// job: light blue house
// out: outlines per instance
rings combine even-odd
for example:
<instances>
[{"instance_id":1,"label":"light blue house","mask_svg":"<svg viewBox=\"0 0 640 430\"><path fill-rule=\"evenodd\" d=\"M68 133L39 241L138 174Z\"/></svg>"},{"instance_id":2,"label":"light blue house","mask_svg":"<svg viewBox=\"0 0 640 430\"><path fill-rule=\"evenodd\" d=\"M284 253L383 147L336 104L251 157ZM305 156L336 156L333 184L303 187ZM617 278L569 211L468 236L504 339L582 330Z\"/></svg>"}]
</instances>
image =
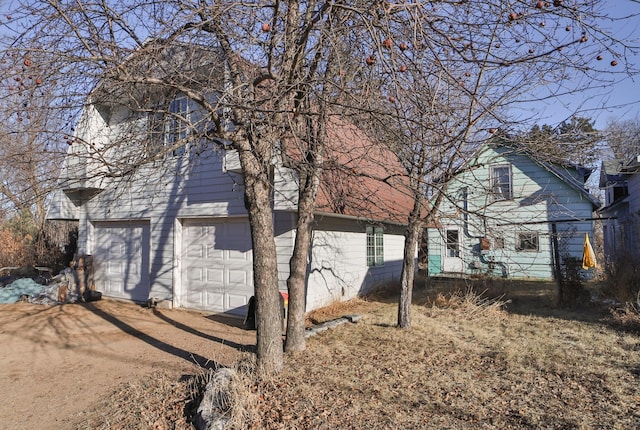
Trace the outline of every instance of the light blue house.
<instances>
[{"instance_id":1,"label":"light blue house","mask_svg":"<svg viewBox=\"0 0 640 430\"><path fill-rule=\"evenodd\" d=\"M447 186L447 197L439 210L438 227L428 228L428 271L430 276L462 275L466 276L481 275L519 279L551 280L557 277L572 257L581 261L585 234L593 238L593 213L601 203L586 190L584 183L592 171L580 166L560 164L539 160L530 152L513 145L493 142L484 145Z\"/></svg>"}]
</instances>

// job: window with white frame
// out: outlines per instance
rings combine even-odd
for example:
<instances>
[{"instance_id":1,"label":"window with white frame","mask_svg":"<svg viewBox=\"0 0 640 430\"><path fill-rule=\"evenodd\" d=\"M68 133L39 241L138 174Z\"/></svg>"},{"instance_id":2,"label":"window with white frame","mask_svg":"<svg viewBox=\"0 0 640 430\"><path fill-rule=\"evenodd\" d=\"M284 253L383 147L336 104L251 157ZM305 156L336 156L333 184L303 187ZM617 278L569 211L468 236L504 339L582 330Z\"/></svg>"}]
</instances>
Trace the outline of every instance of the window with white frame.
<instances>
[{"instance_id":1,"label":"window with white frame","mask_svg":"<svg viewBox=\"0 0 640 430\"><path fill-rule=\"evenodd\" d=\"M186 140L189 132L191 116L189 100L185 97L179 96L170 101L169 106L159 107L148 114L149 146L150 150L156 152L161 152L165 148L173 148L168 153L172 155L180 155L185 153L186 149Z\"/></svg>"},{"instance_id":2,"label":"window with white frame","mask_svg":"<svg viewBox=\"0 0 640 430\"><path fill-rule=\"evenodd\" d=\"M167 148L175 147L172 151L172 155L180 155L185 153L186 140L188 133L190 118L189 102L187 98L183 97L178 97L171 101L169 107L169 111L165 123L164 143Z\"/></svg>"},{"instance_id":3,"label":"window with white frame","mask_svg":"<svg viewBox=\"0 0 640 430\"><path fill-rule=\"evenodd\" d=\"M539 237L537 232L519 232L517 240L517 250L520 251L537 252L539 249Z\"/></svg>"},{"instance_id":4,"label":"window with white frame","mask_svg":"<svg viewBox=\"0 0 640 430\"><path fill-rule=\"evenodd\" d=\"M507 164L502 165L495 165L490 167L490 175L491 193L494 200L510 200L513 198L512 175L511 166Z\"/></svg>"},{"instance_id":5,"label":"window with white frame","mask_svg":"<svg viewBox=\"0 0 640 430\"><path fill-rule=\"evenodd\" d=\"M383 231L383 227L371 226L366 226L366 243L367 265L368 267L377 266L382 266L384 263L384 252Z\"/></svg>"}]
</instances>

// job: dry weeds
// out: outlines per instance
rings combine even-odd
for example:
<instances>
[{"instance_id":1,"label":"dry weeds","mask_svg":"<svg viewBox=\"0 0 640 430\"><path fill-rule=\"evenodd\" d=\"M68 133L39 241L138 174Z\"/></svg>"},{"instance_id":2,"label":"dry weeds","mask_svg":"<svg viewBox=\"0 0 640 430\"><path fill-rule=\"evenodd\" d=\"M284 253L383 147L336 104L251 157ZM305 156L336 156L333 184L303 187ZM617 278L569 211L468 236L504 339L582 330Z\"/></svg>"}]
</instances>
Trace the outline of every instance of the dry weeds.
<instances>
[{"instance_id":1,"label":"dry weeds","mask_svg":"<svg viewBox=\"0 0 640 430\"><path fill-rule=\"evenodd\" d=\"M287 366L282 374L269 381L242 380L237 395L244 411L254 406L253 415L243 413L243 422L236 421L234 428L297 429L389 429L393 428L486 429L627 429L640 427L640 337L637 331L623 330L592 310L568 313L551 307L529 307L526 315L512 313L507 300L490 300L474 293L417 298L413 311L413 327L409 332L396 328L397 307L392 300L362 301L315 313L314 319L329 319L332 313L366 308L363 319L355 324L345 324L309 339L307 350L287 358ZM148 378L142 385L130 384L101 408L104 412L91 428L190 428L185 419L175 420L181 408L188 411L188 382L172 382L170 377Z\"/></svg>"}]
</instances>

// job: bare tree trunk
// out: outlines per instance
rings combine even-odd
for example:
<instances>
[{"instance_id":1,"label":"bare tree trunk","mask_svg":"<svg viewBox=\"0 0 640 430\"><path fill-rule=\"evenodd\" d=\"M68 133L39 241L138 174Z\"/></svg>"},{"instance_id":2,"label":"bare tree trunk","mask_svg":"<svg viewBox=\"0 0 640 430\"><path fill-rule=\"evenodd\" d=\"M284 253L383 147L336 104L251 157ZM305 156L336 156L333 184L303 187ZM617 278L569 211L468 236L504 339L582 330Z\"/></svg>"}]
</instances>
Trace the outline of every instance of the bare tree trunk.
<instances>
[{"instance_id":1,"label":"bare tree trunk","mask_svg":"<svg viewBox=\"0 0 640 430\"><path fill-rule=\"evenodd\" d=\"M403 260L403 267L401 277L401 293L398 311L398 327L406 329L411 329L411 312L412 294L415 272L415 256L418 243L421 233L422 223L420 217L422 198L416 195L413 210L410 215L406 233Z\"/></svg>"},{"instance_id":2,"label":"bare tree trunk","mask_svg":"<svg viewBox=\"0 0 640 430\"><path fill-rule=\"evenodd\" d=\"M290 273L287 283L289 294L289 308L287 326L287 334L285 348L286 352L300 351L304 350L306 346L304 334L304 325L306 306L306 285L308 261L308 257L311 247L312 228L314 220L315 201L320 181L320 174L319 169L314 169L305 179L301 186L298 207L298 216L296 230L296 236L293 253L290 262Z\"/></svg>"},{"instance_id":3,"label":"bare tree trunk","mask_svg":"<svg viewBox=\"0 0 640 430\"><path fill-rule=\"evenodd\" d=\"M254 287L256 303L256 317L257 339L256 351L259 373L265 375L272 375L281 371L283 367L282 316L279 293L276 250L274 238L273 219L271 204L271 186L268 166L264 166L260 163L246 151L240 150L240 155L243 166L245 182L245 198L251 227L254 265Z\"/></svg>"}]
</instances>

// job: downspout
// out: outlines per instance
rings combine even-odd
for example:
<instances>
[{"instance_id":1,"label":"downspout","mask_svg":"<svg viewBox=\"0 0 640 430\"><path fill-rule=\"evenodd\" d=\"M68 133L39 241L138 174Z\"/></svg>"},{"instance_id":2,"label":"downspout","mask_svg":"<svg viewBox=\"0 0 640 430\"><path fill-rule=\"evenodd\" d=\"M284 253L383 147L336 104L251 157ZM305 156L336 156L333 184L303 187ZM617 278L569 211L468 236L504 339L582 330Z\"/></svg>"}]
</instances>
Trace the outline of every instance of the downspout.
<instances>
[{"instance_id":1,"label":"downspout","mask_svg":"<svg viewBox=\"0 0 640 430\"><path fill-rule=\"evenodd\" d=\"M471 235L469 230L468 213L468 187L462 187L463 209L463 227L464 235L469 238L480 241L484 236L475 236ZM479 255L480 262L488 266L496 264L500 266L502 270L502 277L506 279L509 275L509 266L505 262L492 260L487 259L480 248Z\"/></svg>"}]
</instances>

